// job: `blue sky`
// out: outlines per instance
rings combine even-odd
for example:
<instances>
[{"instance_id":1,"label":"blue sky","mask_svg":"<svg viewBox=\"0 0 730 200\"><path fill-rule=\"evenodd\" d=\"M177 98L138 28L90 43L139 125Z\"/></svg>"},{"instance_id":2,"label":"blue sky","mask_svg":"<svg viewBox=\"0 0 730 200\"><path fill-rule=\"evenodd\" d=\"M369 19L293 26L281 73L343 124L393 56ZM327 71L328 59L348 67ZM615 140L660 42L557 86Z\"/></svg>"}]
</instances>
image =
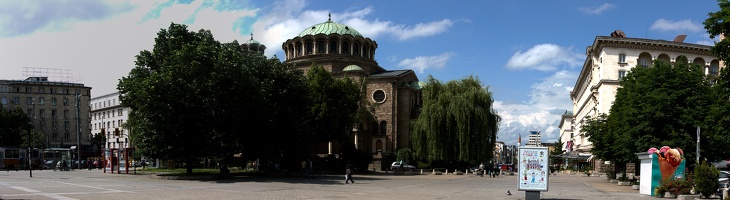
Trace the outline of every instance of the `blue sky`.
<instances>
[{"instance_id":1,"label":"blue sky","mask_svg":"<svg viewBox=\"0 0 730 200\"><path fill-rule=\"evenodd\" d=\"M119 77L126 76L134 64L134 56L144 49L151 49L157 32L162 28L167 28L171 22L188 24L190 30L210 29L218 41L248 41L252 31L254 38L267 46L266 55L284 58L280 45L309 26L326 21L330 12L334 21L348 25L378 43L375 60L386 69L413 69L422 81L430 75L444 82L475 75L494 95L496 109L502 118L498 140L516 145L518 134L526 135L531 129L543 132L543 142L554 142L559 137L558 124L562 113L573 108L570 95L585 58L585 48L592 44L596 36L608 36L614 30L623 30L627 37L672 40L679 34L687 35L686 43L713 44L702 25L708 13L720 10L716 2L707 0L689 1L589 1L579 0L545 1L488 0L480 1L371 1L237 0L217 1L185 0L172 1L158 0L143 1L63 0L28 1L0 0L0 79L24 79L23 67L69 69L73 72L73 79L92 87L92 97L115 92Z\"/></svg>"}]
</instances>

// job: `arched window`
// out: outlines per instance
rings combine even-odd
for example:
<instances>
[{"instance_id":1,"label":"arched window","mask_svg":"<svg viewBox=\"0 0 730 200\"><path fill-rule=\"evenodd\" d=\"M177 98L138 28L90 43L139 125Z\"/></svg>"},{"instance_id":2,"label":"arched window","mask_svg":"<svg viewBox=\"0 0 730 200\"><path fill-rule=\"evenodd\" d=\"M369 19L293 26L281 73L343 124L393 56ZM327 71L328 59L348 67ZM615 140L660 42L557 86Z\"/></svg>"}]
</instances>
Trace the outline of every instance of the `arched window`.
<instances>
[{"instance_id":1,"label":"arched window","mask_svg":"<svg viewBox=\"0 0 730 200\"><path fill-rule=\"evenodd\" d=\"M306 41L306 46L305 44L306 50L306 54L308 55L313 53L314 44L313 43L311 40L307 40L309 41Z\"/></svg>"},{"instance_id":2,"label":"arched window","mask_svg":"<svg viewBox=\"0 0 730 200\"><path fill-rule=\"evenodd\" d=\"M325 53L326 48L325 43L325 41L323 40L318 40L317 43L317 47L316 45L317 51L317 53Z\"/></svg>"},{"instance_id":3,"label":"arched window","mask_svg":"<svg viewBox=\"0 0 730 200\"><path fill-rule=\"evenodd\" d=\"M387 122L385 121L381 121L380 124L380 134L387 134Z\"/></svg>"},{"instance_id":4,"label":"arched window","mask_svg":"<svg viewBox=\"0 0 730 200\"><path fill-rule=\"evenodd\" d=\"M350 50L349 42L345 41L343 41L342 44L342 54L349 54L349 48Z\"/></svg>"},{"instance_id":5,"label":"arched window","mask_svg":"<svg viewBox=\"0 0 730 200\"><path fill-rule=\"evenodd\" d=\"M675 63L678 64L688 64L688 58L685 56L681 55L679 56L675 59Z\"/></svg>"},{"instance_id":6,"label":"arched window","mask_svg":"<svg viewBox=\"0 0 730 200\"><path fill-rule=\"evenodd\" d=\"M699 57L698 57L694 59L693 63L703 67L704 69L705 63L705 62L703 58Z\"/></svg>"},{"instance_id":7,"label":"arched window","mask_svg":"<svg viewBox=\"0 0 730 200\"><path fill-rule=\"evenodd\" d=\"M660 54L657 59L663 61L664 61L668 63L672 62L671 61L670 57L666 54Z\"/></svg>"},{"instance_id":8,"label":"arched window","mask_svg":"<svg viewBox=\"0 0 730 200\"><path fill-rule=\"evenodd\" d=\"M298 42L295 44L296 48L296 53L297 51L296 55L300 56L303 55L302 47L302 43L300 42Z\"/></svg>"},{"instance_id":9,"label":"arched window","mask_svg":"<svg viewBox=\"0 0 730 200\"><path fill-rule=\"evenodd\" d=\"M639 56L638 61L638 65L644 67L648 67L650 66L652 62L651 55L648 53L641 53Z\"/></svg>"},{"instance_id":10,"label":"arched window","mask_svg":"<svg viewBox=\"0 0 730 200\"><path fill-rule=\"evenodd\" d=\"M382 147L383 149L383 145L381 140L377 140L376 142L375 149L376 147L376 152L379 152L383 150Z\"/></svg>"},{"instance_id":11,"label":"arched window","mask_svg":"<svg viewBox=\"0 0 730 200\"><path fill-rule=\"evenodd\" d=\"M368 50L368 46L364 45L363 47L363 51L364 57L370 58L368 57L370 57L368 53L369 52Z\"/></svg>"},{"instance_id":12,"label":"arched window","mask_svg":"<svg viewBox=\"0 0 730 200\"><path fill-rule=\"evenodd\" d=\"M713 60L710 64L709 70L709 74L712 75L719 75L719 61L717 60Z\"/></svg>"},{"instance_id":13,"label":"arched window","mask_svg":"<svg viewBox=\"0 0 730 200\"><path fill-rule=\"evenodd\" d=\"M336 53L338 52L338 48L337 45L338 45L336 40L332 40L331 42L330 40L329 52L332 53Z\"/></svg>"}]
</instances>

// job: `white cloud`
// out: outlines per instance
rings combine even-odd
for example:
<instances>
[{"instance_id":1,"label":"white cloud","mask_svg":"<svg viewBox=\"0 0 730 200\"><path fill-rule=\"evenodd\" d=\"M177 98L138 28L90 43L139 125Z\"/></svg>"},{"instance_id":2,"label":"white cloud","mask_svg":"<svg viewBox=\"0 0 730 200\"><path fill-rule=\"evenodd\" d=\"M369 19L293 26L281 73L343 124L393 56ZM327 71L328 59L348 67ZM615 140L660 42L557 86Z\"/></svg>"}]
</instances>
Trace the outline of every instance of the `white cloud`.
<instances>
[{"instance_id":1,"label":"white cloud","mask_svg":"<svg viewBox=\"0 0 730 200\"><path fill-rule=\"evenodd\" d=\"M600 6L593 8L579 8L579 10L585 13L598 15L607 10L616 7L615 5L607 3L605 3Z\"/></svg>"},{"instance_id":2,"label":"white cloud","mask_svg":"<svg viewBox=\"0 0 730 200\"><path fill-rule=\"evenodd\" d=\"M509 60L506 65L507 68L512 69L533 69L543 71L548 71L555 70L560 65L567 65L573 67L581 64L582 55L574 52L569 48L564 48L554 44L538 44L525 52L517 51Z\"/></svg>"},{"instance_id":3,"label":"white cloud","mask_svg":"<svg viewBox=\"0 0 730 200\"><path fill-rule=\"evenodd\" d=\"M426 37L438 34L443 32L453 25L452 21L448 19L437 21L428 22L412 25L396 24L390 21L385 21L378 19L368 19L367 16L374 12L373 7L367 7L362 9L348 10L339 13L328 10L305 10L306 4L304 0L286 0L275 2L273 9L262 16L258 21L253 24L253 28L254 32L262 34L255 34L256 39L267 46L265 55L271 55L281 51L280 45L287 40L297 35L303 30L309 26L327 21L329 13L332 15L332 20L339 23L342 23L354 28L365 37L375 39L383 35L391 35L398 40L407 40L422 37Z\"/></svg>"},{"instance_id":4,"label":"white cloud","mask_svg":"<svg viewBox=\"0 0 730 200\"><path fill-rule=\"evenodd\" d=\"M419 73L423 73L425 69L432 68L443 68L448 60L455 54L453 53L447 52L439 55L433 56L420 56L413 58L408 58L403 60L399 62L397 66L408 69L413 69Z\"/></svg>"},{"instance_id":5,"label":"white cloud","mask_svg":"<svg viewBox=\"0 0 730 200\"><path fill-rule=\"evenodd\" d=\"M654 22L650 28L650 30L669 31L681 32L685 31L694 32L701 32L705 30L702 25L698 23L692 21L688 19L675 21L663 19L659 19Z\"/></svg>"},{"instance_id":6,"label":"white cloud","mask_svg":"<svg viewBox=\"0 0 730 200\"><path fill-rule=\"evenodd\" d=\"M525 137L528 132L534 130L541 131L543 142L555 142L559 137L559 130L557 126L561 119L561 115L567 110L572 111L572 102L569 95L572 90L572 85L577 77L577 72L561 71L557 71L552 75L543 79L541 83L536 83L531 86L530 99L528 102L511 102L495 101L494 107L498 112L502 119L498 135L499 141L503 141L508 144L517 144L518 133ZM524 138L523 142L526 142L526 138Z\"/></svg>"},{"instance_id":7,"label":"white cloud","mask_svg":"<svg viewBox=\"0 0 730 200\"><path fill-rule=\"evenodd\" d=\"M114 16L98 20L77 20L65 22L67 26L67 30L55 31L40 30L33 33L4 39L0 38L0 55L4 55L0 62L3 69L0 78L9 79L24 79L21 72L23 67L51 68L70 69L74 72L82 75L82 82L87 86L92 87L92 96L98 96L115 92L118 79L127 75L134 66L135 57L142 50L152 50L156 33L162 29L168 28L171 22L178 23L188 22L188 30L195 31L202 29L207 29L212 31L218 41L227 42L237 39L248 39L248 33L242 33L233 25L234 21L244 17L254 15L257 10L244 10L214 11L214 6L201 6L200 1L194 1L189 4L173 4L159 9L159 5L166 3L161 1L133 1L135 5L129 5L132 9L125 13L120 13ZM149 17L150 12L162 12L159 16Z\"/></svg>"}]
</instances>

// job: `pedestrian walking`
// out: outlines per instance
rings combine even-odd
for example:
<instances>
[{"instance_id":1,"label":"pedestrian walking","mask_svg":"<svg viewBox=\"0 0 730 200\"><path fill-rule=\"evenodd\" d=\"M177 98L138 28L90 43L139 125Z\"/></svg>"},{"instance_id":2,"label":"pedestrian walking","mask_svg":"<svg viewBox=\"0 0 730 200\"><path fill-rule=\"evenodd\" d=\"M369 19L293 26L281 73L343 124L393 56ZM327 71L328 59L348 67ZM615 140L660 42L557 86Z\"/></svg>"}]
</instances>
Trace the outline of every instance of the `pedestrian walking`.
<instances>
[{"instance_id":1,"label":"pedestrian walking","mask_svg":"<svg viewBox=\"0 0 730 200\"><path fill-rule=\"evenodd\" d=\"M478 172L480 175L480 177L483 177L484 171L484 164L483 162L481 163L480 164L478 168Z\"/></svg>"},{"instance_id":2,"label":"pedestrian walking","mask_svg":"<svg viewBox=\"0 0 730 200\"><path fill-rule=\"evenodd\" d=\"M87 158L86 164L89 171L93 168L92 167L91 158Z\"/></svg>"},{"instance_id":3,"label":"pedestrian walking","mask_svg":"<svg viewBox=\"0 0 730 200\"><path fill-rule=\"evenodd\" d=\"M352 164L348 162L348 164L346 166L346 172L345 176L346 180L345 183L348 184L348 181L352 181L350 182L354 183L354 181L352 177L353 170L352 168Z\"/></svg>"}]
</instances>

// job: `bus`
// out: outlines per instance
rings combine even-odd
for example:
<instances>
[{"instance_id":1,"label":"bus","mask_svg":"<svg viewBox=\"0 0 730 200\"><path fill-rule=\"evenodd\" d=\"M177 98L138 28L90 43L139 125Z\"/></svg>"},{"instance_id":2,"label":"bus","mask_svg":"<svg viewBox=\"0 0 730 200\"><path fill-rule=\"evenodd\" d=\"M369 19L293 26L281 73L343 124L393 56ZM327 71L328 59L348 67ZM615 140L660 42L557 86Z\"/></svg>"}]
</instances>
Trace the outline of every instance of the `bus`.
<instances>
[{"instance_id":1,"label":"bus","mask_svg":"<svg viewBox=\"0 0 730 200\"><path fill-rule=\"evenodd\" d=\"M28 148L12 147L0 147L0 169L6 170L15 169L28 169L28 161L29 153ZM32 167L38 169L41 165L41 160L43 155L40 149L33 149L32 153L30 154L31 164Z\"/></svg>"}]
</instances>

